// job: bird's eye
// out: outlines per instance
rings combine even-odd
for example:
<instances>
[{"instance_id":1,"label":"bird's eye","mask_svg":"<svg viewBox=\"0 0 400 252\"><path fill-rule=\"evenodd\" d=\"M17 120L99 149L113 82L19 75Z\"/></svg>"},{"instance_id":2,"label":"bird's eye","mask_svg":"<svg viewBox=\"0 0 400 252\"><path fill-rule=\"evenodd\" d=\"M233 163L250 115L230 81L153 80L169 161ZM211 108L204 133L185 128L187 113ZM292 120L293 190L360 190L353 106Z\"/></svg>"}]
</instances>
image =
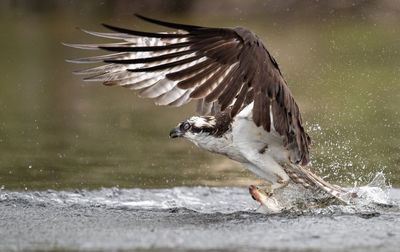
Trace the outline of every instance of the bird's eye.
<instances>
[{"instance_id":1,"label":"bird's eye","mask_svg":"<svg viewBox=\"0 0 400 252\"><path fill-rule=\"evenodd\" d=\"M191 128L191 124L187 122L184 122L180 127L182 128L180 129L186 131L189 130Z\"/></svg>"}]
</instances>

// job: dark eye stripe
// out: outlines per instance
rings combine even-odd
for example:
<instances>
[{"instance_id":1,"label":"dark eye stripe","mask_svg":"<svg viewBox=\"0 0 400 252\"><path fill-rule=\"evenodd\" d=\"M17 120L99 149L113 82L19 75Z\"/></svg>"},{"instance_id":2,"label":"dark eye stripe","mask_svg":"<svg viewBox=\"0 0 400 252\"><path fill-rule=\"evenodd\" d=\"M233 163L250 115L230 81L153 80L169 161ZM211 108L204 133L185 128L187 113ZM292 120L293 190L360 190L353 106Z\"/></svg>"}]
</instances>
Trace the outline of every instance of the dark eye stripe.
<instances>
[{"instance_id":1,"label":"dark eye stripe","mask_svg":"<svg viewBox=\"0 0 400 252\"><path fill-rule=\"evenodd\" d=\"M212 134L214 133L214 128L210 127L194 127L194 125L191 129L191 132L196 133L202 133L200 132Z\"/></svg>"}]
</instances>

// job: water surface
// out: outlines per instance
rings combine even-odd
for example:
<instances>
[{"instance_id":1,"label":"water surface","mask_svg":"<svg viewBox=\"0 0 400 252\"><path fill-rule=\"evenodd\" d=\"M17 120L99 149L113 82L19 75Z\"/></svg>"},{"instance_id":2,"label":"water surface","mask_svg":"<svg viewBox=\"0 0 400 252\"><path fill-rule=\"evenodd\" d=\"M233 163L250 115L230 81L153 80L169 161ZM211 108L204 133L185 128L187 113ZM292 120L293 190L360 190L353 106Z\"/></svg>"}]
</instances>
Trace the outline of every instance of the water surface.
<instances>
[{"instance_id":1,"label":"water surface","mask_svg":"<svg viewBox=\"0 0 400 252\"><path fill-rule=\"evenodd\" d=\"M0 250L113 250L177 251L221 251L264 251L268 249L276 251L314 251L396 251L400 245L400 189L389 190L390 204L348 205L350 206L337 205L300 211L290 210L279 214L267 215L256 213L258 204L249 197L246 187L177 187L169 189L120 189L116 188L96 190L17 192L4 191L0 192L1 235Z\"/></svg>"}]
</instances>

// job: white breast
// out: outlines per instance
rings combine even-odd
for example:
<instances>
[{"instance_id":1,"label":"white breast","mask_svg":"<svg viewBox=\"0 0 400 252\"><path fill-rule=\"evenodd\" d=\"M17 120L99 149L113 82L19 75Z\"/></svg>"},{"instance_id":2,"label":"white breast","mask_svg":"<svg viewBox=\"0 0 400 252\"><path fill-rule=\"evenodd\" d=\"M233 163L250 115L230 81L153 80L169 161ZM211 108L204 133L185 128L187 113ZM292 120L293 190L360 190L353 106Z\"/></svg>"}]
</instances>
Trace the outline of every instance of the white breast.
<instances>
[{"instance_id":1,"label":"white breast","mask_svg":"<svg viewBox=\"0 0 400 252\"><path fill-rule=\"evenodd\" d=\"M283 146L283 137L278 134L273 126L273 116L270 112L271 124L271 129L269 133L261 126L257 127L254 122L252 116L253 103L251 103L236 116L232 125L232 130L233 136L235 140L236 145L241 145L245 147L243 148L248 150L255 149L268 155L278 162L288 162L288 153L287 149Z\"/></svg>"},{"instance_id":2,"label":"white breast","mask_svg":"<svg viewBox=\"0 0 400 252\"><path fill-rule=\"evenodd\" d=\"M242 163L246 161L240 152L238 148L234 145L233 140L232 132L230 131L220 137L216 137L208 135L198 135L192 138L187 136L187 138L200 148L207 150L214 153L225 155L231 159Z\"/></svg>"},{"instance_id":3,"label":"white breast","mask_svg":"<svg viewBox=\"0 0 400 252\"><path fill-rule=\"evenodd\" d=\"M233 143L240 153L247 161L244 163L247 168L262 178L274 183L280 180L285 180L289 179L287 175L280 164L288 162L289 153L283 144L283 139L272 126L270 132L268 132L261 127L257 127L252 118L252 113L253 103L251 103L236 116L232 124ZM273 118L271 113L271 124L273 124Z\"/></svg>"}]
</instances>

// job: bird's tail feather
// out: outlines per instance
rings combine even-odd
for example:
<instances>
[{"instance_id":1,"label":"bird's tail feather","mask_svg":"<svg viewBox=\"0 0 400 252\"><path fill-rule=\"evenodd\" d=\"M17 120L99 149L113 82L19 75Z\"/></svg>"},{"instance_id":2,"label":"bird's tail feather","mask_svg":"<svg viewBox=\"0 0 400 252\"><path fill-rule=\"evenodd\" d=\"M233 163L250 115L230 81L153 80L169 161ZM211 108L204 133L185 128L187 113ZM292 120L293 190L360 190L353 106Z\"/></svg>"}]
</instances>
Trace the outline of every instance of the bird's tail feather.
<instances>
[{"instance_id":1,"label":"bird's tail feather","mask_svg":"<svg viewBox=\"0 0 400 252\"><path fill-rule=\"evenodd\" d=\"M289 164L285 169L285 170L293 182L302 184L305 188L312 187L319 189L329 194L342 201L347 202L346 197L349 193L348 191L341 187L330 183L326 181L309 170L308 167L294 164Z\"/></svg>"}]
</instances>

